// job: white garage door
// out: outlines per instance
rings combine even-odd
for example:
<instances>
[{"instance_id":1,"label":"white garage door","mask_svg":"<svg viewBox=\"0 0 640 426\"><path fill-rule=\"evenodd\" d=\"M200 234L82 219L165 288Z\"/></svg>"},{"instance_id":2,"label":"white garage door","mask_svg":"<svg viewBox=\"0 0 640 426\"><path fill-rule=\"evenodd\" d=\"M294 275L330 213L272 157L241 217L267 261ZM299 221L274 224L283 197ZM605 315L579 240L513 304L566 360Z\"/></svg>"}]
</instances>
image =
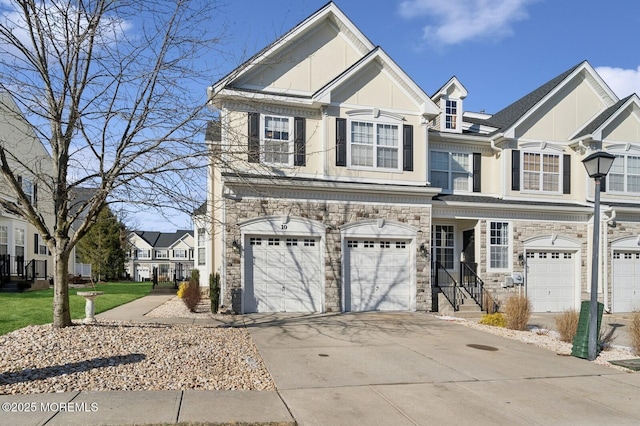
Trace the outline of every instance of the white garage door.
<instances>
[{"instance_id":1,"label":"white garage door","mask_svg":"<svg viewBox=\"0 0 640 426\"><path fill-rule=\"evenodd\" d=\"M322 312L322 306L321 281L323 277L320 266L320 250L319 239L313 238L279 237L275 236L271 237L256 236L247 238L248 243L245 255L245 279L244 312Z\"/></svg>"},{"instance_id":2,"label":"white garage door","mask_svg":"<svg viewBox=\"0 0 640 426\"><path fill-rule=\"evenodd\" d=\"M640 309L640 252L620 251L614 252L613 266L612 299L612 308L613 312L632 312Z\"/></svg>"},{"instance_id":3,"label":"white garage door","mask_svg":"<svg viewBox=\"0 0 640 426\"><path fill-rule=\"evenodd\" d=\"M534 312L561 312L575 307L576 282L575 277L576 254L571 252L545 251L527 251L527 295L532 303Z\"/></svg>"},{"instance_id":4,"label":"white garage door","mask_svg":"<svg viewBox=\"0 0 640 426\"><path fill-rule=\"evenodd\" d=\"M411 310L411 269L410 242L401 240L348 239L345 257L345 288L346 292L345 296L346 310L355 311L370 311L375 310L388 311Z\"/></svg>"}]
</instances>

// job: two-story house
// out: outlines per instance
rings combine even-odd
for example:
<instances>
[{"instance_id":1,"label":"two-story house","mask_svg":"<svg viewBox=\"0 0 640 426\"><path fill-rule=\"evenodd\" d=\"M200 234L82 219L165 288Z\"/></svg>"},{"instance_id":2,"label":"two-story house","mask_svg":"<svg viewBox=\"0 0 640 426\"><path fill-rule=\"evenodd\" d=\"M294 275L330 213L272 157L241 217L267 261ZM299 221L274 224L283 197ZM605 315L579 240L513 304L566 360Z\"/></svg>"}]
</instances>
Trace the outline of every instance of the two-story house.
<instances>
[{"instance_id":1,"label":"two-story house","mask_svg":"<svg viewBox=\"0 0 640 426\"><path fill-rule=\"evenodd\" d=\"M174 233L142 231L133 231L128 235L129 249L129 260L125 266L126 273L135 281L144 281L151 280L155 271L161 281L168 281L188 279L193 268L194 259L193 246L194 240L192 230L179 230Z\"/></svg>"},{"instance_id":2,"label":"two-story house","mask_svg":"<svg viewBox=\"0 0 640 426\"><path fill-rule=\"evenodd\" d=\"M8 93L0 91L0 142L7 153L8 161L12 164L25 193L30 200L39 210L48 225L53 224L53 201L47 186L42 184L50 174L50 156L46 149L30 127L16 103ZM41 281L41 286L48 288L48 279L51 275L51 257L46 245L36 228L14 211L0 208L0 288L4 286L9 287L8 282L14 279L26 280L32 284L36 281ZM0 188L0 197L12 203L17 203L15 196L7 189ZM73 270L73 259L69 267Z\"/></svg>"},{"instance_id":3,"label":"two-story house","mask_svg":"<svg viewBox=\"0 0 640 426\"><path fill-rule=\"evenodd\" d=\"M602 218L600 297L609 311L627 311L640 306L640 227L636 162L640 160L640 102L636 95L619 100L588 62L582 62L493 115L464 111L467 90L455 76L429 97L379 46L375 46L332 1L209 88L209 99L221 117L207 133L212 152L208 199L199 215L202 250L198 259L208 271L221 273L222 303L237 312L340 312L382 310L429 310L437 308L437 294L446 294L453 305L473 296L482 305L480 287L499 302L515 292L528 295L536 311L556 312L575 307L588 296L593 218L593 184L580 161L598 148L618 156L604 187Z\"/></svg>"}]
</instances>

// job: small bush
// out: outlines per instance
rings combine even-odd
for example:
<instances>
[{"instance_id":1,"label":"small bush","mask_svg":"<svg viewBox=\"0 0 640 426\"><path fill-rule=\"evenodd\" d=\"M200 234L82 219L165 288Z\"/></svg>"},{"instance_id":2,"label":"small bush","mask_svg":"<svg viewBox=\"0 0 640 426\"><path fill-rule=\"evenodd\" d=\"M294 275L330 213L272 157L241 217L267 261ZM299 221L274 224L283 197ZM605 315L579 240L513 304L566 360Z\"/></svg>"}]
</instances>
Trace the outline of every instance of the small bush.
<instances>
[{"instance_id":1,"label":"small bush","mask_svg":"<svg viewBox=\"0 0 640 426\"><path fill-rule=\"evenodd\" d=\"M532 308L531 302L529 300L526 296L519 295L517 296L512 296L506 301L505 309L507 324L507 328L514 330L527 330L528 324L530 319Z\"/></svg>"},{"instance_id":2,"label":"small bush","mask_svg":"<svg viewBox=\"0 0 640 426\"><path fill-rule=\"evenodd\" d=\"M554 317L557 330L560 335L560 341L572 343L577 331L579 319L579 313L574 309L569 309Z\"/></svg>"},{"instance_id":3,"label":"small bush","mask_svg":"<svg viewBox=\"0 0 640 426\"><path fill-rule=\"evenodd\" d=\"M177 294L179 298L181 298L189 310L193 312L195 308L201 300L201 294L199 286L199 272L197 269L193 269L191 277L188 282L182 282L179 287L178 293Z\"/></svg>"},{"instance_id":4,"label":"small bush","mask_svg":"<svg viewBox=\"0 0 640 426\"><path fill-rule=\"evenodd\" d=\"M210 293L211 311L213 313L217 313L218 311L220 299L220 276L219 272L214 274L210 274L209 279L209 284L210 288L209 295Z\"/></svg>"},{"instance_id":5,"label":"small bush","mask_svg":"<svg viewBox=\"0 0 640 426\"><path fill-rule=\"evenodd\" d=\"M640 355L640 311L633 314L632 320L629 326L629 334L631 339L632 347L636 355Z\"/></svg>"},{"instance_id":6,"label":"small bush","mask_svg":"<svg viewBox=\"0 0 640 426\"><path fill-rule=\"evenodd\" d=\"M502 313L497 312L490 314L484 314L478 324L488 325L498 327L506 327L506 319Z\"/></svg>"}]
</instances>

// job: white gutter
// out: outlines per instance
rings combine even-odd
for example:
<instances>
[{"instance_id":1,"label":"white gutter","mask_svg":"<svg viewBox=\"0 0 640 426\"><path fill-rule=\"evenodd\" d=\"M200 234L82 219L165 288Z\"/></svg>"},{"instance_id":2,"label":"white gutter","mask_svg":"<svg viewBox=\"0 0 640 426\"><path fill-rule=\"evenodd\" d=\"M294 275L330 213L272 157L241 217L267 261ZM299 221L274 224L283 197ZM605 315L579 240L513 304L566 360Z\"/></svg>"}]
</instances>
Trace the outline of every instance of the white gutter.
<instances>
[{"instance_id":1,"label":"white gutter","mask_svg":"<svg viewBox=\"0 0 640 426\"><path fill-rule=\"evenodd\" d=\"M502 153L505 149L497 147L495 143L495 139L490 139L490 146L493 151L496 152L496 158L499 152L501 156L502 174L502 178L500 179L501 183L500 182L501 189L500 193L502 198L506 197L507 173L507 166L505 158L502 157Z\"/></svg>"}]
</instances>

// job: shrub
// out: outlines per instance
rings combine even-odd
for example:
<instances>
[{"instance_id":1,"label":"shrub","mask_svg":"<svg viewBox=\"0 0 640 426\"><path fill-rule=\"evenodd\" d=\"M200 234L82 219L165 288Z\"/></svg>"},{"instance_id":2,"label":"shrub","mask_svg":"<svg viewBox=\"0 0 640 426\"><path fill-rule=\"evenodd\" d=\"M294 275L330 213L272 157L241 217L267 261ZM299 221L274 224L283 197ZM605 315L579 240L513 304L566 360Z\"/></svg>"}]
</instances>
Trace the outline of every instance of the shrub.
<instances>
[{"instance_id":1,"label":"shrub","mask_svg":"<svg viewBox=\"0 0 640 426\"><path fill-rule=\"evenodd\" d=\"M199 285L199 271L196 269L194 269L188 282L182 282L179 287L178 293L177 294L179 298L181 298L189 310L193 312L201 299L201 295Z\"/></svg>"},{"instance_id":2,"label":"shrub","mask_svg":"<svg viewBox=\"0 0 640 426\"><path fill-rule=\"evenodd\" d=\"M210 293L211 311L213 313L217 313L219 305L220 297L220 276L219 272L214 274L210 274L209 279L209 284L210 288L209 295Z\"/></svg>"},{"instance_id":3,"label":"shrub","mask_svg":"<svg viewBox=\"0 0 640 426\"><path fill-rule=\"evenodd\" d=\"M574 309L569 309L554 317L557 330L560 335L560 341L572 343L577 331L579 319L579 313Z\"/></svg>"},{"instance_id":4,"label":"shrub","mask_svg":"<svg viewBox=\"0 0 640 426\"><path fill-rule=\"evenodd\" d=\"M498 327L506 327L506 319L502 313L497 312L490 314L484 314L479 322L480 324L493 326Z\"/></svg>"},{"instance_id":5,"label":"shrub","mask_svg":"<svg viewBox=\"0 0 640 426\"><path fill-rule=\"evenodd\" d=\"M532 308L531 303L527 297L522 295L518 295L516 296L510 296L506 303L505 309L507 324L507 328L514 330L526 330L530 319Z\"/></svg>"},{"instance_id":6,"label":"shrub","mask_svg":"<svg viewBox=\"0 0 640 426\"><path fill-rule=\"evenodd\" d=\"M629 333L631 340L632 347L636 355L640 355L640 311L633 314L632 320L629 326Z\"/></svg>"}]
</instances>

